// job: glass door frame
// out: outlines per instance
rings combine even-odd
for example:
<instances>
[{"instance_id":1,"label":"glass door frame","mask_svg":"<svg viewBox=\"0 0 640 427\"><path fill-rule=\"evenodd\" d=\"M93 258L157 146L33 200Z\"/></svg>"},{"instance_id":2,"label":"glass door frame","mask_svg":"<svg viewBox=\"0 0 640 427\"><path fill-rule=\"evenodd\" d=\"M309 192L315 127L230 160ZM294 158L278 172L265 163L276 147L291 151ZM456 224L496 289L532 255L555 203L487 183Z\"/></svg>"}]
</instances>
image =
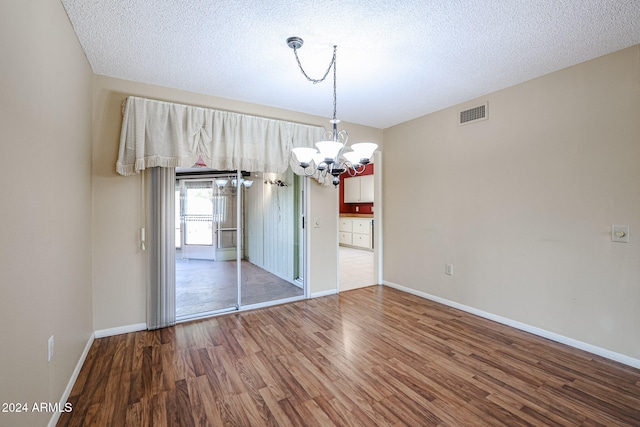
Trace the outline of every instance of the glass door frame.
<instances>
[{"instance_id":1,"label":"glass door frame","mask_svg":"<svg viewBox=\"0 0 640 427\"><path fill-rule=\"evenodd\" d=\"M183 193L182 189L184 181L190 180L213 181L214 197L216 186L215 178L225 176L230 178L234 172L237 186L236 211L236 277L237 298L235 307L229 307L181 316L176 321L181 322L202 318L263 307L310 298L310 293L308 277L309 268L308 249L308 237L309 231L307 215L308 203L308 190L309 182L307 177L299 177L299 186L296 190L299 198L297 209L298 219L293 221L300 234L298 242L300 246L299 250L301 274L295 281L302 286L303 291L302 295L244 305L242 303L242 265L244 249L244 236L245 232L244 209L245 197L242 184L243 174L241 170L225 172L212 170L210 174L186 176L178 176L177 180L181 181L181 189L180 193L182 202ZM213 250L215 254L217 238L214 232L213 241ZM183 233L181 229L181 239L184 240ZM181 241L182 249L185 242Z\"/></svg>"},{"instance_id":2,"label":"glass door frame","mask_svg":"<svg viewBox=\"0 0 640 427\"><path fill-rule=\"evenodd\" d=\"M220 189L215 179L235 179L236 183L241 182L237 179L241 172L211 171L212 173L177 176L176 179L179 183L180 195L180 238L182 259L207 260L214 262L222 262L217 254L220 244L220 231L231 231L232 229L221 229L219 220L216 220L216 197L220 197ZM184 222L186 193L185 189L188 182L211 182L212 186L211 200L212 204L212 242L211 247L212 257L208 258L184 256L186 243ZM181 322L223 314L240 310L241 292L241 268L240 263L242 256L241 238L242 232L242 205L240 201L242 196L240 188L236 187L236 202L235 206L236 212L236 255L234 259L237 264L235 280L236 294L234 303L215 309L177 316L177 322ZM178 282L176 277L176 287Z\"/></svg>"},{"instance_id":3,"label":"glass door frame","mask_svg":"<svg viewBox=\"0 0 640 427\"><path fill-rule=\"evenodd\" d=\"M243 194L242 175L241 170L236 170L236 187L237 191L236 204L237 213L236 218L236 259L237 271L236 275L237 281L237 293L236 310L240 310L242 306L242 269L241 265L243 256L244 234L244 222L243 199Z\"/></svg>"}]
</instances>

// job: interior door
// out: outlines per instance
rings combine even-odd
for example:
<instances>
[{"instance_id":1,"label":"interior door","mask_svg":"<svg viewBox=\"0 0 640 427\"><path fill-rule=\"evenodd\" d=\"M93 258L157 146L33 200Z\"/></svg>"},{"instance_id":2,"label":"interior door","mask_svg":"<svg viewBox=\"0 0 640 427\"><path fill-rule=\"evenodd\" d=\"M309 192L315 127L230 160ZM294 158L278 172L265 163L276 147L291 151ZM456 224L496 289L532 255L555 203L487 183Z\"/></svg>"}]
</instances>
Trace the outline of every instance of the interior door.
<instances>
[{"instance_id":1,"label":"interior door","mask_svg":"<svg viewBox=\"0 0 640 427\"><path fill-rule=\"evenodd\" d=\"M182 180L181 203L182 210L180 218L181 226L181 258L186 259L192 259L215 260L216 250L216 224L214 224L214 179L191 179L189 180Z\"/></svg>"}]
</instances>

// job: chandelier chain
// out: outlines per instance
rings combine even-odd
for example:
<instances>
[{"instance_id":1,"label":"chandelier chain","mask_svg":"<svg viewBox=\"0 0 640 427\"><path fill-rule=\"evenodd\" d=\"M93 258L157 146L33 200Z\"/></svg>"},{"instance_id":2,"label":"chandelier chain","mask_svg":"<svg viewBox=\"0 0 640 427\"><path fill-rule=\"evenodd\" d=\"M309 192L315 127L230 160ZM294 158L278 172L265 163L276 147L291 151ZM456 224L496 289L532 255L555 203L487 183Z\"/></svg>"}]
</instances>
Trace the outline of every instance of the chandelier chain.
<instances>
[{"instance_id":1,"label":"chandelier chain","mask_svg":"<svg viewBox=\"0 0 640 427\"><path fill-rule=\"evenodd\" d=\"M333 120L336 120L337 105L336 74L336 57L337 45L333 45L333 54L332 59L325 73L322 78L318 79L314 79L310 77L304 70L302 66L301 62L297 53L297 48L294 46L293 48L296 60L300 70L306 79L314 84L316 84L324 81L328 75L333 66Z\"/></svg>"},{"instance_id":2,"label":"chandelier chain","mask_svg":"<svg viewBox=\"0 0 640 427\"><path fill-rule=\"evenodd\" d=\"M318 149L307 146L295 147L292 151L304 172L304 176L329 177L336 188L340 183L340 176L346 172L351 177L362 173L366 170L366 166L371 162L371 158L378 145L373 143L364 143L354 144L350 147L352 151L344 153L348 139L348 134L345 129L338 131L337 124L341 121L336 118L337 102L337 72L336 59L337 45L333 46L333 57L324 75L319 79L313 79L305 72L298 55L297 50L302 46L304 41L299 37L289 37L286 45L293 49L299 69L307 80L315 84L324 81L333 67L333 119L329 121L332 125L332 129L324 131L322 135L323 139L315 144Z\"/></svg>"}]
</instances>

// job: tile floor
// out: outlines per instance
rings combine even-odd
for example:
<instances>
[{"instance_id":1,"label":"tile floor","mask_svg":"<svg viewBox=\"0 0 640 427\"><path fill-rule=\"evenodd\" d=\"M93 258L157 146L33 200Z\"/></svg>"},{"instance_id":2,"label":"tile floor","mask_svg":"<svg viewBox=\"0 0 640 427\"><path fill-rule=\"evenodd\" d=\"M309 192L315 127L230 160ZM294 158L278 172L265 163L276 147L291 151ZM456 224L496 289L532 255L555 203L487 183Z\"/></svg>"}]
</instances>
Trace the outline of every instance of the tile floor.
<instances>
[{"instance_id":1,"label":"tile floor","mask_svg":"<svg viewBox=\"0 0 640 427\"><path fill-rule=\"evenodd\" d=\"M235 307L237 303L237 261L218 261L176 259L176 315L178 319ZM243 306L302 296L303 289L264 270L247 261L243 260L241 273L242 301Z\"/></svg>"},{"instance_id":2,"label":"tile floor","mask_svg":"<svg viewBox=\"0 0 640 427\"><path fill-rule=\"evenodd\" d=\"M191 316L197 313L208 312L235 306L237 296L236 283L236 265L235 261L220 262L176 259L176 313L178 317ZM302 295L303 290L250 264L243 261L242 293L244 305L270 301ZM340 271L339 291L345 291L375 284L374 277L373 252L345 247L339 247Z\"/></svg>"},{"instance_id":3,"label":"tile floor","mask_svg":"<svg viewBox=\"0 0 640 427\"><path fill-rule=\"evenodd\" d=\"M373 263L374 257L374 252L363 250L340 246L339 249L339 255L340 283L339 290L343 291L371 285L375 284L374 275L374 267Z\"/></svg>"}]
</instances>

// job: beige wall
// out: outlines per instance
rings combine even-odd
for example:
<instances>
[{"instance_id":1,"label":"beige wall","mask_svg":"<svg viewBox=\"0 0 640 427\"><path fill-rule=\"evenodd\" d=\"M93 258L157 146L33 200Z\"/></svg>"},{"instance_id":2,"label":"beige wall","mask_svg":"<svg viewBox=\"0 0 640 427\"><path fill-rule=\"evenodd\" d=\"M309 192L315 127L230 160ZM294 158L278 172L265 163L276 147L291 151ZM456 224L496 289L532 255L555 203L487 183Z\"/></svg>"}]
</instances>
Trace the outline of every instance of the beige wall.
<instances>
[{"instance_id":1,"label":"beige wall","mask_svg":"<svg viewBox=\"0 0 640 427\"><path fill-rule=\"evenodd\" d=\"M385 280L640 359L640 309L640 239L635 237L640 229L640 46L636 46L484 97L477 102L490 101L490 120L458 127L455 107L383 131L344 123L353 140L384 143L384 276ZM124 97L134 95L325 126L328 119L267 107L93 75L59 1L0 2L1 77L0 82L1 185L0 304L3 322L0 326L0 402L58 402L92 331L145 323L145 257L138 247L141 206L139 177L122 177L114 173ZM337 278L337 191L311 183L311 219L320 221L320 228L311 228L311 293L321 293L335 289ZM52 414L9 415L0 413L0 425L45 425ZM610 225L627 223L631 228L631 244L611 243ZM48 336L55 335L55 359L46 362ZM454 263L454 276L444 275L444 263Z\"/></svg>"},{"instance_id":2,"label":"beige wall","mask_svg":"<svg viewBox=\"0 0 640 427\"><path fill-rule=\"evenodd\" d=\"M0 109L0 196L2 208L0 212L0 314L0 402L20 402L29 404L59 401L93 331L91 277L91 138L92 72L60 2L56 0L4 1L0 3ZM30 426L47 425L52 413L7 414L0 412L0 426ZM47 363L47 340L53 334L55 342L53 361Z\"/></svg>"},{"instance_id":3,"label":"beige wall","mask_svg":"<svg viewBox=\"0 0 640 427\"><path fill-rule=\"evenodd\" d=\"M385 220L384 277L387 281L517 321L640 360L640 164L640 45L488 95L477 100L387 129L384 133L385 146L384 167ZM489 101L489 120L463 126L456 126L457 110L471 107ZM611 243L611 224L630 225L630 244ZM454 276L445 276L445 263L454 263Z\"/></svg>"},{"instance_id":4,"label":"beige wall","mask_svg":"<svg viewBox=\"0 0 640 427\"><path fill-rule=\"evenodd\" d=\"M140 176L124 177L115 173L115 166L118 152L122 102L128 96L140 96L172 102L181 103L328 127L328 118L311 116L299 113L215 97L100 76L95 76L94 81L93 195L94 199L93 245L94 321L96 331L145 323L146 291L146 254L139 249L138 238L141 221ZM338 206L337 191L332 187L323 187L311 182L311 193L314 215L321 220L321 228L312 230L312 259L310 284L312 294L336 288L337 276L337 224ZM382 130L345 123L341 126L350 133L354 141L368 140L382 144Z\"/></svg>"}]
</instances>

